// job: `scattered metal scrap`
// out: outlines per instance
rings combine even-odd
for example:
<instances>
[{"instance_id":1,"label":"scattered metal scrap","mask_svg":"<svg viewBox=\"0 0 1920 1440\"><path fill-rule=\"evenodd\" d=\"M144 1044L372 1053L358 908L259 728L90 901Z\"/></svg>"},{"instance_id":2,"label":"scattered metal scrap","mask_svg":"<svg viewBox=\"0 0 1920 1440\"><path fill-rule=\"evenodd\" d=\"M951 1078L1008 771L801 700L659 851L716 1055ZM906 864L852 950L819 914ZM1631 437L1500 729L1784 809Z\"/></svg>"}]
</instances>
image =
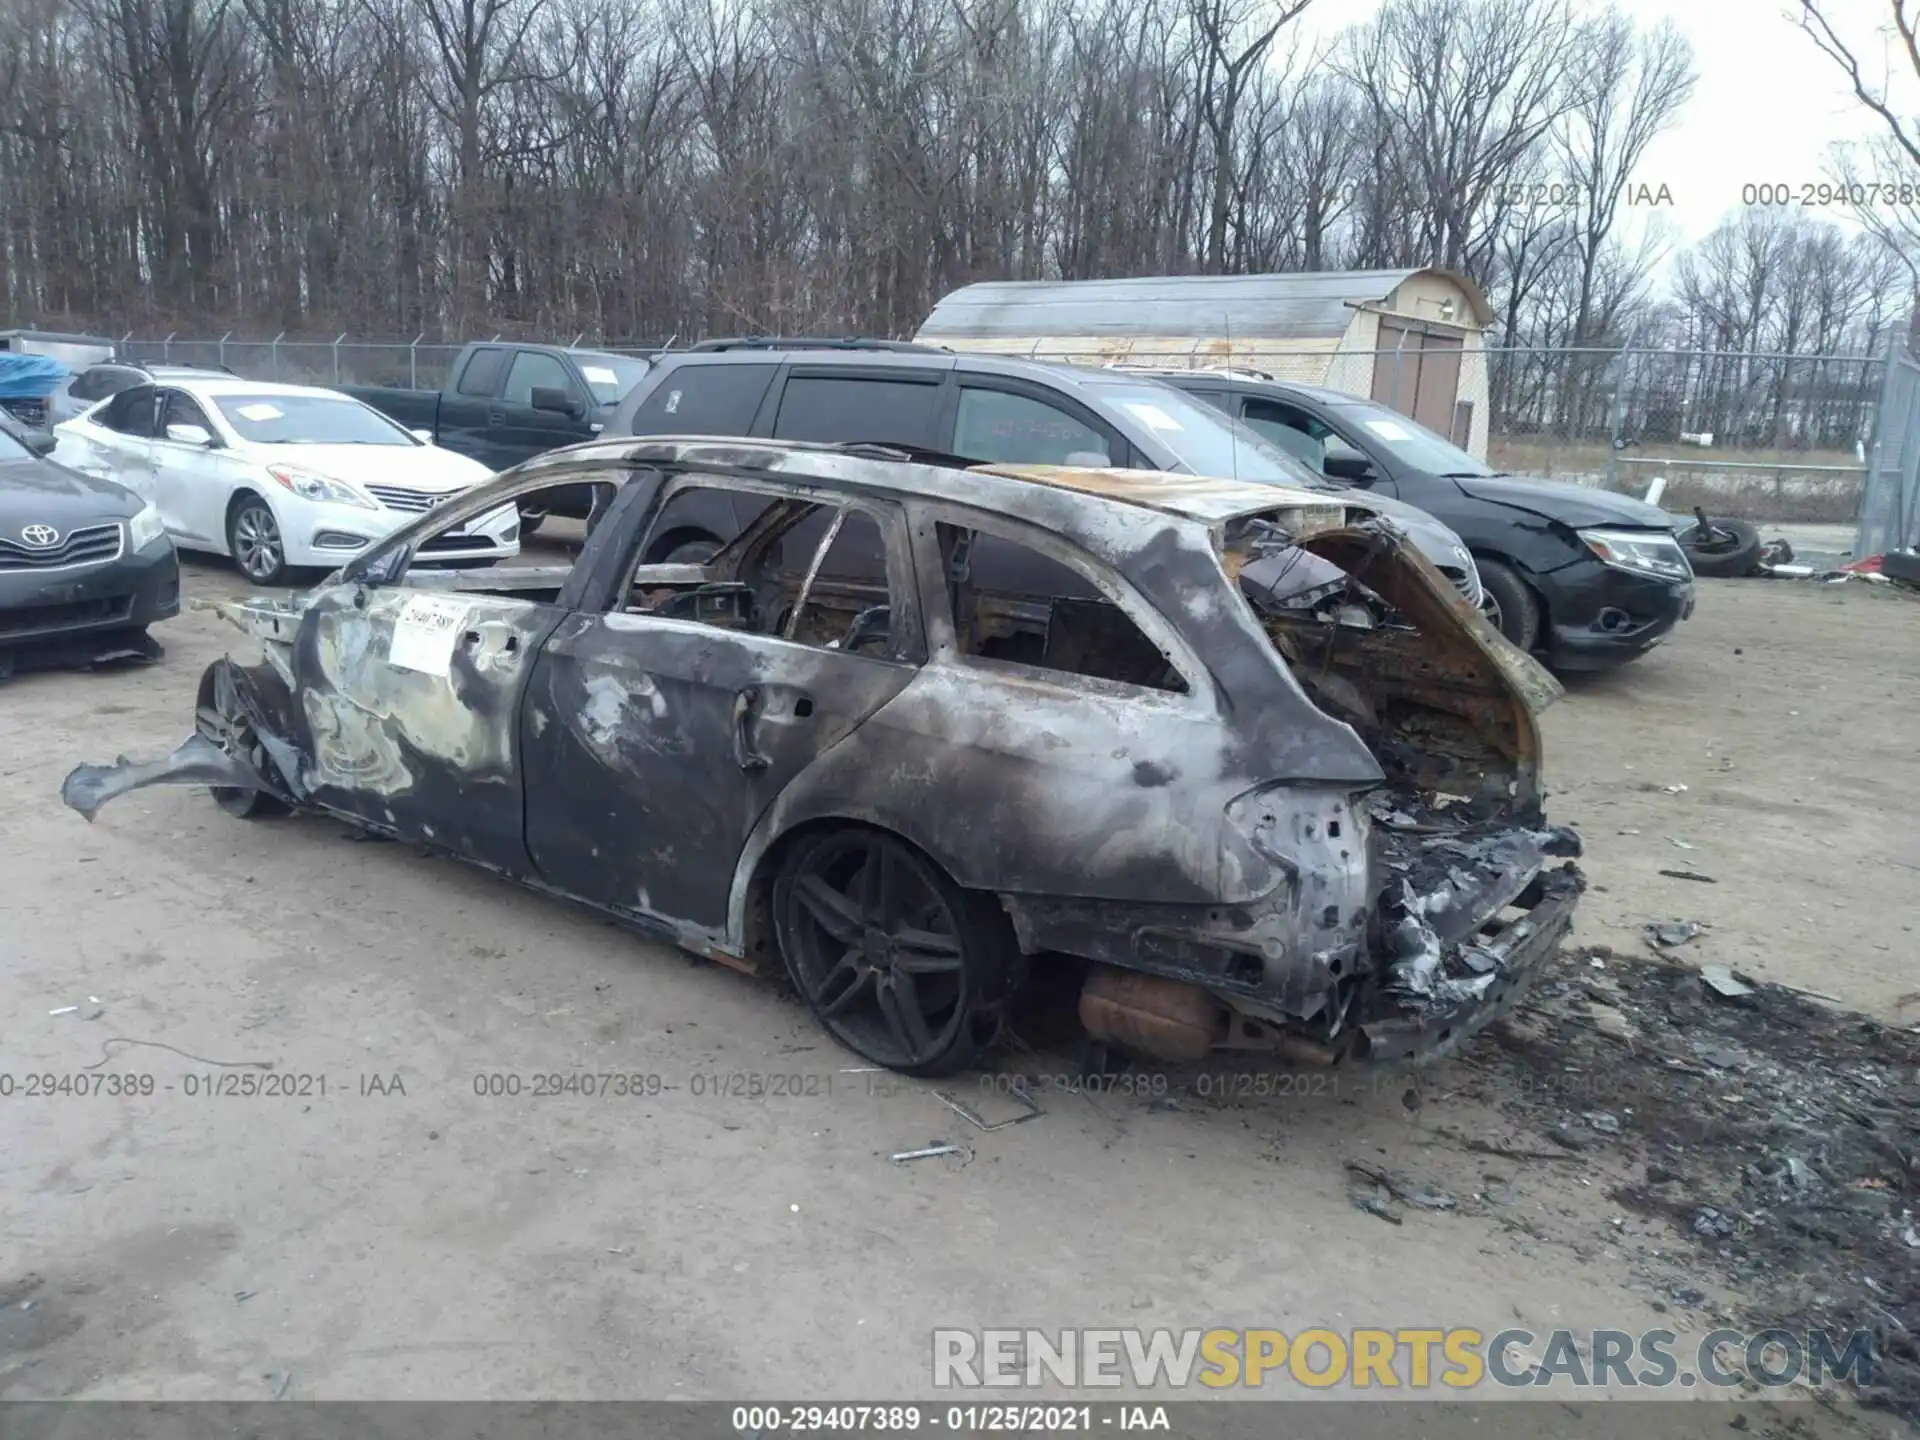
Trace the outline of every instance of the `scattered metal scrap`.
<instances>
[{"instance_id":1,"label":"scattered metal scrap","mask_svg":"<svg viewBox=\"0 0 1920 1440\"><path fill-rule=\"evenodd\" d=\"M1397 1226L1403 1224L1402 1214L1392 1206L1390 1194L1385 1187L1376 1184L1353 1187L1350 1192L1350 1198L1355 1207Z\"/></svg>"},{"instance_id":2,"label":"scattered metal scrap","mask_svg":"<svg viewBox=\"0 0 1920 1440\"><path fill-rule=\"evenodd\" d=\"M1920 1036L1721 966L1698 969L1663 958L1611 951L1607 973L1612 1002L1633 1021L1636 1040L1624 1045L1594 1025L1585 967L1566 967L1536 984L1522 1025L1506 1024L1476 1058L1502 1082L1507 1120L1540 1128L1569 1121L1563 1107L1568 1093L1601 1083L1621 1127L1605 1144L1568 1153L1624 1211L1670 1225L1673 1233L1641 1256L1662 1289L1696 1296L1703 1267L1723 1276L1740 1309L1727 1320L1751 1332L1772 1328L1867 1336L1873 1349L1866 1398L1920 1418L1920 1334L1910 1297L1920 1295L1920 1250L1905 1240L1920 1203Z\"/></svg>"},{"instance_id":3,"label":"scattered metal scrap","mask_svg":"<svg viewBox=\"0 0 1920 1440\"><path fill-rule=\"evenodd\" d=\"M1674 919L1648 922L1643 931L1647 943L1657 949L1671 949L1686 944L1705 932L1706 926L1698 921Z\"/></svg>"},{"instance_id":4,"label":"scattered metal scrap","mask_svg":"<svg viewBox=\"0 0 1920 1440\"><path fill-rule=\"evenodd\" d=\"M950 1155L970 1155L963 1147L947 1142L937 1142L925 1147L895 1153L890 1156L892 1163L903 1163Z\"/></svg>"},{"instance_id":5,"label":"scattered metal scrap","mask_svg":"<svg viewBox=\"0 0 1920 1440\"><path fill-rule=\"evenodd\" d=\"M1752 996L1755 988L1751 982L1726 966L1714 965L1701 968L1701 980L1710 991L1721 998L1732 1000L1742 999Z\"/></svg>"},{"instance_id":6,"label":"scattered metal scrap","mask_svg":"<svg viewBox=\"0 0 1920 1440\"><path fill-rule=\"evenodd\" d=\"M990 1122L963 1101L945 1091L935 1091L935 1096L956 1113L983 1132L994 1132L1041 1116L1046 1113L1037 1099L1021 1084L1007 1090L994 1092L1004 1094L1024 1108L1022 1112L1006 1119Z\"/></svg>"},{"instance_id":7,"label":"scattered metal scrap","mask_svg":"<svg viewBox=\"0 0 1920 1440\"><path fill-rule=\"evenodd\" d=\"M1457 1208L1457 1198L1450 1193L1424 1185L1416 1185L1392 1171L1364 1160L1348 1160L1344 1162L1346 1170L1373 1182L1384 1190L1394 1199L1421 1209L1432 1211L1450 1211Z\"/></svg>"}]
</instances>

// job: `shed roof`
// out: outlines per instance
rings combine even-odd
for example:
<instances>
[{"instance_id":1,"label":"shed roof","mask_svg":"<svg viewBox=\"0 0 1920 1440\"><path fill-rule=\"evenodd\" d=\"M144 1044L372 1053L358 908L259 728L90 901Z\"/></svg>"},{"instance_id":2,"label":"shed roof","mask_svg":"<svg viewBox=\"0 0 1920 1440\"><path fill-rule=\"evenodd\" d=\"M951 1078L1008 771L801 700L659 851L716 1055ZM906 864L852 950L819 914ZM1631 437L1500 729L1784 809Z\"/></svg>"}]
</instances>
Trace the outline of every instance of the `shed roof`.
<instances>
[{"instance_id":1,"label":"shed roof","mask_svg":"<svg viewBox=\"0 0 1920 1440\"><path fill-rule=\"evenodd\" d=\"M1407 280L1418 275L1440 276L1463 290L1475 323L1485 326L1493 317L1482 292L1472 279L1447 269L1423 268L1220 276L1165 276L1079 281L980 282L952 291L938 303L916 337L924 340L1021 338L1043 336L1143 336L1269 339L1337 338L1346 332L1356 306L1382 303Z\"/></svg>"}]
</instances>

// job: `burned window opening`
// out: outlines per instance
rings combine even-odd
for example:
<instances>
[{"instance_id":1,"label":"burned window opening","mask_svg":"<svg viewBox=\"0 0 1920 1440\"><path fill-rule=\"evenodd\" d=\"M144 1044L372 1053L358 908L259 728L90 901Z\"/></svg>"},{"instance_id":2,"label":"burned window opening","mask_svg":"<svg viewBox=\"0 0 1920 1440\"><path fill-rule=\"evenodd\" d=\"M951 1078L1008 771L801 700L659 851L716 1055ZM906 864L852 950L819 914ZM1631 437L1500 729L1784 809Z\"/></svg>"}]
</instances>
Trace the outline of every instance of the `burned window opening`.
<instances>
[{"instance_id":1,"label":"burned window opening","mask_svg":"<svg viewBox=\"0 0 1920 1440\"><path fill-rule=\"evenodd\" d=\"M960 653L984 660L1179 694L1189 693L1187 682L1168 657L1121 607L1072 567L1019 542L946 522L935 526Z\"/></svg>"},{"instance_id":2,"label":"burned window opening","mask_svg":"<svg viewBox=\"0 0 1920 1440\"><path fill-rule=\"evenodd\" d=\"M558 482L529 489L477 516L450 516L443 524L427 528L405 548L363 574L368 583L486 595L554 605L580 563L579 554L567 564L495 566L492 561L463 568L459 562L437 562L435 549L447 547L458 533L486 525L503 509L546 511L560 494L581 488L582 481ZM618 491L613 483L602 481L589 484L594 493L588 524L590 529Z\"/></svg>"},{"instance_id":3,"label":"burned window opening","mask_svg":"<svg viewBox=\"0 0 1920 1440\"><path fill-rule=\"evenodd\" d=\"M732 631L764 635L815 648L836 649L882 658L904 658L894 618L899 609L887 575L885 534L879 518L865 509L708 485L680 487L668 499L661 516L686 515L719 503L761 507L757 518L708 560L694 564L631 562L627 582L616 590L616 607L621 613L687 620ZM651 535L660 534L664 520L656 520ZM651 536L641 555L657 543Z\"/></svg>"}]
</instances>

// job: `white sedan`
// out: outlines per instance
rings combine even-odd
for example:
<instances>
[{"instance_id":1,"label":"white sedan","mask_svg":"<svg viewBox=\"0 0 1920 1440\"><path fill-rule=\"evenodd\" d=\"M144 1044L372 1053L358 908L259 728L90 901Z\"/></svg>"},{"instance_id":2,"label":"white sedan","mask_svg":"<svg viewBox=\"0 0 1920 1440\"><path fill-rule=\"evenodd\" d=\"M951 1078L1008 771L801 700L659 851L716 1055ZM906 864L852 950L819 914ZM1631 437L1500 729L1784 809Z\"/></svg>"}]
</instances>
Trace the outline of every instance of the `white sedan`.
<instances>
[{"instance_id":1,"label":"white sedan","mask_svg":"<svg viewBox=\"0 0 1920 1440\"><path fill-rule=\"evenodd\" d=\"M330 390L208 376L133 386L57 427L54 460L73 469L117 482L154 503L166 529L180 547L230 555L247 579L264 586L284 582L295 567L335 568L399 526L449 497L493 478L486 466L424 441L363 403ZM422 558L475 565L519 554L519 520L513 506L504 506L423 545Z\"/></svg>"}]
</instances>

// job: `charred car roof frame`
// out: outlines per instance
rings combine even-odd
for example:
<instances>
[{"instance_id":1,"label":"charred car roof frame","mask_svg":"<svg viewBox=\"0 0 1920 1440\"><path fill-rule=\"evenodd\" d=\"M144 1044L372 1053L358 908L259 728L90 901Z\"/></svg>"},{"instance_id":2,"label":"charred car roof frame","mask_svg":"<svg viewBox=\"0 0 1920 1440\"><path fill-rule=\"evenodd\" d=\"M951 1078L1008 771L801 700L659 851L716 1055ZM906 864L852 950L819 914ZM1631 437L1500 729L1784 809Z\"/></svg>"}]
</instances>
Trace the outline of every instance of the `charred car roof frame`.
<instances>
[{"instance_id":1,"label":"charred car roof frame","mask_svg":"<svg viewBox=\"0 0 1920 1440\"><path fill-rule=\"evenodd\" d=\"M1449 1052L1512 1003L1565 935L1582 880L1547 860L1578 854L1578 839L1542 817L1538 709L1559 687L1500 638L1391 524L1350 521L1315 492L1194 477L1049 467L940 468L819 445L675 437L602 440L540 457L414 521L369 557L301 597L225 603L221 612L262 643L263 663L216 662L203 679L198 732L165 761L76 768L62 795L81 814L144 784L212 785L228 805L255 795L462 857L739 967L758 970L777 954L830 1032L875 1062L927 1074L970 1063L1013 994L1022 958L1064 953L1094 963L1081 1014L1096 1035L1168 1058L1303 1045L1328 1058L1427 1059ZM401 572L390 558L544 483L614 486L572 571ZM678 485L727 482L774 503L705 563L636 563ZM958 536L1008 534L1095 583L1079 592L1005 596L950 563ZM871 515L881 563L867 575L822 572L839 520L803 554L773 544L822 510ZM844 984L869 986L888 1024L916 972L938 991L938 1036L851 1030ZM1332 579L1297 604L1273 576L1295 565ZM911 920L885 897L903 873L921 886Z\"/></svg>"}]
</instances>

